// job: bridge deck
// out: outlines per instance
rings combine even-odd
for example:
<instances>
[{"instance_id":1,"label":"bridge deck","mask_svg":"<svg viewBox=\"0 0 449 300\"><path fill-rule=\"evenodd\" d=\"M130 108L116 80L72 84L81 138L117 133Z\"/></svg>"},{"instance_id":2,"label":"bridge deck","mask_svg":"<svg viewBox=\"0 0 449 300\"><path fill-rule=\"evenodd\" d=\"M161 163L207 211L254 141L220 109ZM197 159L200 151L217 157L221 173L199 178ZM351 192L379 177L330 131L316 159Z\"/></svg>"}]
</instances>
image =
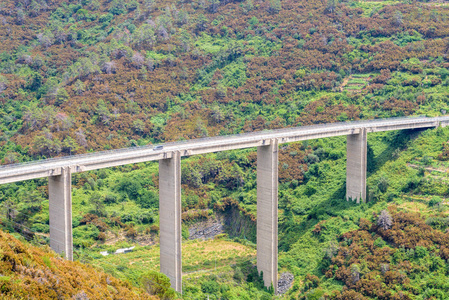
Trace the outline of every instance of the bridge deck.
<instances>
[{"instance_id":1,"label":"bridge deck","mask_svg":"<svg viewBox=\"0 0 449 300\"><path fill-rule=\"evenodd\" d=\"M73 172L79 172L103 168L170 158L175 151L179 151L182 156L186 156L268 145L272 139L277 139L279 144L298 141L329 137L355 134L359 133L362 128L366 128L367 132L373 132L434 127L449 125L449 116L442 117L424 117L381 119L362 121L335 123L255 132L229 136L222 136L162 144L163 148L155 151L151 146L136 147L71 156L0 167L0 184L8 183L31 179L60 175L63 167L71 167Z\"/></svg>"}]
</instances>

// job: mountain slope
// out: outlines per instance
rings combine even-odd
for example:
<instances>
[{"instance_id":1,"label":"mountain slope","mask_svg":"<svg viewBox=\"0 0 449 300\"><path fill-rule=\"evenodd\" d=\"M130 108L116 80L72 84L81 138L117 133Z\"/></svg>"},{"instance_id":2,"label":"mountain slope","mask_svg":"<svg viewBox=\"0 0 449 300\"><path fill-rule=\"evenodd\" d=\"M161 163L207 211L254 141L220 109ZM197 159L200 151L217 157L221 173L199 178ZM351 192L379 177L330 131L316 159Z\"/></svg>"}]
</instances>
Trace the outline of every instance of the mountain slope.
<instances>
[{"instance_id":1,"label":"mountain slope","mask_svg":"<svg viewBox=\"0 0 449 300\"><path fill-rule=\"evenodd\" d=\"M93 268L77 262L68 261L47 250L25 244L5 232L0 231L0 289L2 299L100 299L160 299L156 296L151 296L141 289L132 286L128 283L117 279Z\"/></svg>"},{"instance_id":2,"label":"mountain slope","mask_svg":"<svg viewBox=\"0 0 449 300\"><path fill-rule=\"evenodd\" d=\"M448 107L440 101L447 95L447 57L449 32L445 24L449 15L448 6L417 2L408 4L397 1L278 1L157 1L147 0L106 1L90 0L66 3L60 0L22 1L6 0L0 7L0 73L0 94L5 104L1 113L2 155L6 163L33 157L62 155L141 144L306 124L425 113L435 114ZM363 77L346 82L355 73Z\"/></svg>"}]
</instances>

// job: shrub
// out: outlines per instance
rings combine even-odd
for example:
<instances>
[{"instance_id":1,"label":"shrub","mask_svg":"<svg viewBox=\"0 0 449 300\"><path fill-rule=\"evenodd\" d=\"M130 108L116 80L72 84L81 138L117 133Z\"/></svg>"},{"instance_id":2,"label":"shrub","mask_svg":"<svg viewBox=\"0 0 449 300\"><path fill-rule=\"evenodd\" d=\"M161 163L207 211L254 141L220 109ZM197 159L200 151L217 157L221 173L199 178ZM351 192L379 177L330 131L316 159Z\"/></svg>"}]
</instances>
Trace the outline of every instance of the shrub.
<instances>
[{"instance_id":1,"label":"shrub","mask_svg":"<svg viewBox=\"0 0 449 300\"><path fill-rule=\"evenodd\" d=\"M49 225L45 224L41 224L37 223L36 224L35 223L31 229L32 231L37 232L44 233L48 233L49 231Z\"/></svg>"},{"instance_id":2,"label":"shrub","mask_svg":"<svg viewBox=\"0 0 449 300\"><path fill-rule=\"evenodd\" d=\"M201 290L202 288L203 293L211 294L214 295L218 293L220 288L219 284L215 281L213 280L209 280L201 285Z\"/></svg>"},{"instance_id":3,"label":"shrub","mask_svg":"<svg viewBox=\"0 0 449 300\"><path fill-rule=\"evenodd\" d=\"M319 162L319 157L317 155L313 154L308 154L305 158L304 160L308 165L313 164Z\"/></svg>"},{"instance_id":4,"label":"shrub","mask_svg":"<svg viewBox=\"0 0 449 300\"><path fill-rule=\"evenodd\" d=\"M115 188L119 191L125 192L129 197L130 198L135 200L139 197L139 193L142 188L142 184L135 178L131 178L124 176L118 183Z\"/></svg>"},{"instance_id":5,"label":"shrub","mask_svg":"<svg viewBox=\"0 0 449 300\"><path fill-rule=\"evenodd\" d=\"M143 208L158 208L159 204L159 194L151 190L142 189L144 190L140 190L141 195L137 197L136 203L138 204Z\"/></svg>"},{"instance_id":6,"label":"shrub","mask_svg":"<svg viewBox=\"0 0 449 300\"><path fill-rule=\"evenodd\" d=\"M311 300L318 300L323 299L324 291L322 288L318 288L310 291L306 294L306 299Z\"/></svg>"},{"instance_id":7,"label":"shrub","mask_svg":"<svg viewBox=\"0 0 449 300\"><path fill-rule=\"evenodd\" d=\"M416 246L415 251L415 256L418 258L423 258L427 256L428 255L428 251L426 247L420 246Z\"/></svg>"},{"instance_id":8,"label":"shrub","mask_svg":"<svg viewBox=\"0 0 449 300\"><path fill-rule=\"evenodd\" d=\"M100 232L98 235L97 239L103 242L106 240L106 234L104 232Z\"/></svg>"},{"instance_id":9,"label":"shrub","mask_svg":"<svg viewBox=\"0 0 449 300\"><path fill-rule=\"evenodd\" d=\"M433 158L434 157L428 156L424 156L423 158L422 156L421 162L426 166L428 166L432 164Z\"/></svg>"},{"instance_id":10,"label":"shrub","mask_svg":"<svg viewBox=\"0 0 449 300\"><path fill-rule=\"evenodd\" d=\"M137 237L138 234L135 228L134 227L130 227L127 231L125 235L126 235L126 237L130 238L134 239L133 238Z\"/></svg>"},{"instance_id":11,"label":"shrub","mask_svg":"<svg viewBox=\"0 0 449 300\"><path fill-rule=\"evenodd\" d=\"M360 268L357 264L353 264L350 269L351 271L351 279L354 284L360 280Z\"/></svg>"},{"instance_id":12,"label":"shrub","mask_svg":"<svg viewBox=\"0 0 449 300\"><path fill-rule=\"evenodd\" d=\"M150 227L150 231L154 233L158 233L159 231L159 226L154 224L155 225L151 225Z\"/></svg>"},{"instance_id":13,"label":"shrub","mask_svg":"<svg viewBox=\"0 0 449 300\"><path fill-rule=\"evenodd\" d=\"M45 265L50 268L52 267L52 263L49 257L47 256L43 256L42 259Z\"/></svg>"},{"instance_id":14,"label":"shrub","mask_svg":"<svg viewBox=\"0 0 449 300\"><path fill-rule=\"evenodd\" d=\"M434 196L434 198L433 196L429 202L428 201L428 206L433 207L441 204L442 203L442 199L438 196Z\"/></svg>"},{"instance_id":15,"label":"shrub","mask_svg":"<svg viewBox=\"0 0 449 300\"><path fill-rule=\"evenodd\" d=\"M161 273L154 271L150 271L140 277L140 282L143 288L150 294L159 296L159 298L168 300L176 298L176 294L174 290L170 286L170 279L165 275Z\"/></svg>"},{"instance_id":16,"label":"shrub","mask_svg":"<svg viewBox=\"0 0 449 300\"><path fill-rule=\"evenodd\" d=\"M104 202L108 204L115 203L117 202L118 198L115 194L106 194L106 196L104 198Z\"/></svg>"},{"instance_id":17,"label":"shrub","mask_svg":"<svg viewBox=\"0 0 449 300\"><path fill-rule=\"evenodd\" d=\"M426 224L435 228L443 229L449 226L449 218L447 217L430 217L425 220Z\"/></svg>"},{"instance_id":18,"label":"shrub","mask_svg":"<svg viewBox=\"0 0 449 300\"><path fill-rule=\"evenodd\" d=\"M379 189L382 193L384 193L386 192L389 185L389 180L385 176L381 176L383 177L380 177L377 185Z\"/></svg>"},{"instance_id":19,"label":"shrub","mask_svg":"<svg viewBox=\"0 0 449 300\"><path fill-rule=\"evenodd\" d=\"M385 246L386 244L386 243L383 239L379 237L380 238L377 238L374 242L374 246L381 248Z\"/></svg>"},{"instance_id":20,"label":"shrub","mask_svg":"<svg viewBox=\"0 0 449 300\"><path fill-rule=\"evenodd\" d=\"M112 3L111 7L109 10L110 13L114 15L118 15L122 14L126 12L126 5L124 1L116 0L114 0Z\"/></svg>"},{"instance_id":21,"label":"shrub","mask_svg":"<svg viewBox=\"0 0 449 300\"><path fill-rule=\"evenodd\" d=\"M371 225L370 221L364 218L360 218L359 223L359 225L360 229L365 230L369 230L371 226Z\"/></svg>"},{"instance_id":22,"label":"shrub","mask_svg":"<svg viewBox=\"0 0 449 300\"><path fill-rule=\"evenodd\" d=\"M234 275L233 276L234 280L235 280L240 283L241 282L244 280L244 275L240 267L236 267L234 271Z\"/></svg>"}]
</instances>

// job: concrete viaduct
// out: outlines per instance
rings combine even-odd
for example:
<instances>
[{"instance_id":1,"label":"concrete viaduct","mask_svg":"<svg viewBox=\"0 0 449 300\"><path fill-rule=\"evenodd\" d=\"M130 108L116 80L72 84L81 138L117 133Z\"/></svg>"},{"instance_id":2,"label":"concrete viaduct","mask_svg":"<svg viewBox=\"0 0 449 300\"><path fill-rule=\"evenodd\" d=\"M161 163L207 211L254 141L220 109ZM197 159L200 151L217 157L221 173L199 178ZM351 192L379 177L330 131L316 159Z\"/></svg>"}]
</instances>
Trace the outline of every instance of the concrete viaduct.
<instances>
[{"instance_id":1,"label":"concrete viaduct","mask_svg":"<svg viewBox=\"0 0 449 300\"><path fill-rule=\"evenodd\" d=\"M178 292L182 292L181 243L181 157L244 148L257 147L257 267L259 272L263 271L264 283L268 288L272 284L277 289L278 250L278 144L314 139L347 135L347 165L346 198L359 202L366 200L367 133L374 132L410 129L443 127L449 125L449 116L441 117L423 117L384 119L338 123L256 132L231 136L198 139L165 144L157 150L147 146L113 150L6 166L0 167L0 184L39 178L48 177L50 229L50 247L58 253L64 253L67 259L73 260L72 231L71 173L94 170L103 168L159 160L160 222L160 270L170 278L172 287Z\"/></svg>"}]
</instances>

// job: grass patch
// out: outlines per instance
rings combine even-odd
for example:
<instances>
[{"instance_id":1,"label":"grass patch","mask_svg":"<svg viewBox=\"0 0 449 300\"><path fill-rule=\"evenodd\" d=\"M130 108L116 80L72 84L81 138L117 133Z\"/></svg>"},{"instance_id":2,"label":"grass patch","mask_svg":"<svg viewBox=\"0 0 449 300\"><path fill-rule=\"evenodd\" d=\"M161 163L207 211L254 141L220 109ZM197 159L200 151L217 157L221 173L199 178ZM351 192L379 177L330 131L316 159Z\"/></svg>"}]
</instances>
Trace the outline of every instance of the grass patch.
<instances>
[{"instance_id":1,"label":"grass patch","mask_svg":"<svg viewBox=\"0 0 449 300\"><path fill-rule=\"evenodd\" d=\"M352 80L351 78L348 82L348 84L359 84L366 85L367 83L367 81L362 79L354 78Z\"/></svg>"},{"instance_id":2,"label":"grass patch","mask_svg":"<svg viewBox=\"0 0 449 300\"><path fill-rule=\"evenodd\" d=\"M252 247L243 245L233 241L222 239L204 241L196 240L184 242L182 246L182 268L184 273L191 273L189 276L194 273L208 273L219 272L233 264L240 263L255 259L256 255L256 250ZM106 272L119 278L128 279L137 284L139 275L149 270L156 271L160 271L160 249L158 244L153 246L137 247L131 252L124 254L101 256L95 255L96 259L92 263L93 265L101 268ZM93 253L93 250L88 251ZM94 252L99 252L99 249Z\"/></svg>"},{"instance_id":3,"label":"grass patch","mask_svg":"<svg viewBox=\"0 0 449 300\"><path fill-rule=\"evenodd\" d=\"M348 90L361 90L365 87L364 86L356 85L352 85L344 87Z\"/></svg>"}]
</instances>

